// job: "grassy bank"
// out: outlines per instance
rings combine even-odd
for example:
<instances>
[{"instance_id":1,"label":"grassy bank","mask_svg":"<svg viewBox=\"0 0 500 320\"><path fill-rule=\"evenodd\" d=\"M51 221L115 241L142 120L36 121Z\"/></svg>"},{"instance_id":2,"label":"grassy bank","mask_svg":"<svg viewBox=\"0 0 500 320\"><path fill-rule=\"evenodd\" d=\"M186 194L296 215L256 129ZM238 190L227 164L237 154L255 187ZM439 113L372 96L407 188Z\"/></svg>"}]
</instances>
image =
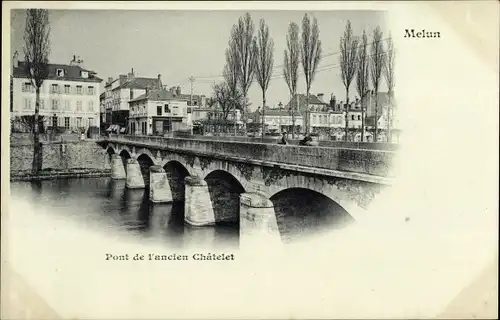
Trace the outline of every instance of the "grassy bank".
<instances>
[{"instance_id":1,"label":"grassy bank","mask_svg":"<svg viewBox=\"0 0 500 320\"><path fill-rule=\"evenodd\" d=\"M10 181L34 181L43 180L58 179L77 178L100 177L108 177L112 174L110 169L77 169L62 170L50 169L45 169L41 171L38 175L32 175L30 171L19 171L11 172L10 177Z\"/></svg>"}]
</instances>

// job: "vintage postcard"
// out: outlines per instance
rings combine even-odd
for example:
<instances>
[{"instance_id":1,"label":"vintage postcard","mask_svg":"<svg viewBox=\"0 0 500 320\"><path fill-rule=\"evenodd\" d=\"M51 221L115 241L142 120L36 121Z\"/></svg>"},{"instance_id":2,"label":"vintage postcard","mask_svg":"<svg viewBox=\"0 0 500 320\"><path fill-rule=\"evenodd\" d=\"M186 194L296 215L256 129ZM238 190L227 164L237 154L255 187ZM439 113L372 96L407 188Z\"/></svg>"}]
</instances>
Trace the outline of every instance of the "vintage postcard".
<instances>
[{"instance_id":1,"label":"vintage postcard","mask_svg":"<svg viewBox=\"0 0 500 320\"><path fill-rule=\"evenodd\" d=\"M499 4L493 1L433 2L208 2L10 2L2 3L2 272L1 291L2 319L197 319L498 318L498 76Z\"/></svg>"}]
</instances>

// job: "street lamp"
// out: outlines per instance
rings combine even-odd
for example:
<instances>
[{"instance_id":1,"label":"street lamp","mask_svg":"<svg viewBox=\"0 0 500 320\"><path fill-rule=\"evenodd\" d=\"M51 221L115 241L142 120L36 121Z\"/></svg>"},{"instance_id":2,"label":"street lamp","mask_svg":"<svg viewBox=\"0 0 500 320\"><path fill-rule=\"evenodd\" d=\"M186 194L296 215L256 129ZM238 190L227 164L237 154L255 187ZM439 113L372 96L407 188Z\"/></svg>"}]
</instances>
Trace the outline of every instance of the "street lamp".
<instances>
[{"instance_id":1,"label":"street lamp","mask_svg":"<svg viewBox=\"0 0 500 320\"><path fill-rule=\"evenodd\" d=\"M282 106L283 106L282 102L279 102L278 106L279 108L279 131L281 135L282 132L282 125L281 116Z\"/></svg>"}]
</instances>

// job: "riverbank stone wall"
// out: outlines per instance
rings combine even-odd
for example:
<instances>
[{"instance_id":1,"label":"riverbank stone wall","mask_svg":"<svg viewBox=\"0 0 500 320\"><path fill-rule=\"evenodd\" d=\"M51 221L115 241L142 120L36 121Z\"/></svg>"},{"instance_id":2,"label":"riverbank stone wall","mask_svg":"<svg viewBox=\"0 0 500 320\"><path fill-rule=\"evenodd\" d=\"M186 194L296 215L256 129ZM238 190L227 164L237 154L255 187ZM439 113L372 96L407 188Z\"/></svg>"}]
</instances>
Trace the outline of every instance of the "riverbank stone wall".
<instances>
[{"instance_id":1,"label":"riverbank stone wall","mask_svg":"<svg viewBox=\"0 0 500 320\"><path fill-rule=\"evenodd\" d=\"M53 170L62 171L74 169L85 169L106 170L110 170L110 162L106 160L106 151L94 141L78 141L70 142L42 143L42 170ZM10 149L10 168L12 173L27 171L31 170L33 155L33 144L11 144Z\"/></svg>"}]
</instances>

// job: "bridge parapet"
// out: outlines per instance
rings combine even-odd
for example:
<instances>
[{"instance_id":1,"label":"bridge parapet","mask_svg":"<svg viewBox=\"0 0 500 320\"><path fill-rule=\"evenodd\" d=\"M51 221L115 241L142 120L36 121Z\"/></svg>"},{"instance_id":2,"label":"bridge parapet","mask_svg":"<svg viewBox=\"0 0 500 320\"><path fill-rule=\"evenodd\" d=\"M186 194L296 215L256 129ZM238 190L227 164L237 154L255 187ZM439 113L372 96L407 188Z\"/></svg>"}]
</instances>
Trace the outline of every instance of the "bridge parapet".
<instances>
[{"instance_id":1,"label":"bridge parapet","mask_svg":"<svg viewBox=\"0 0 500 320\"><path fill-rule=\"evenodd\" d=\"M391 151L342 148L319 147L271 144L252 142L222 141L215 141L194 139L125 135L111 135L108 141L113 142L160 149L183 153L191 153L202 156L236 158L244 162L268 162L280 164L291 165L365 174L386 177L390 177L390 171L395 152Z\"/></svg>"}]
</instances>

